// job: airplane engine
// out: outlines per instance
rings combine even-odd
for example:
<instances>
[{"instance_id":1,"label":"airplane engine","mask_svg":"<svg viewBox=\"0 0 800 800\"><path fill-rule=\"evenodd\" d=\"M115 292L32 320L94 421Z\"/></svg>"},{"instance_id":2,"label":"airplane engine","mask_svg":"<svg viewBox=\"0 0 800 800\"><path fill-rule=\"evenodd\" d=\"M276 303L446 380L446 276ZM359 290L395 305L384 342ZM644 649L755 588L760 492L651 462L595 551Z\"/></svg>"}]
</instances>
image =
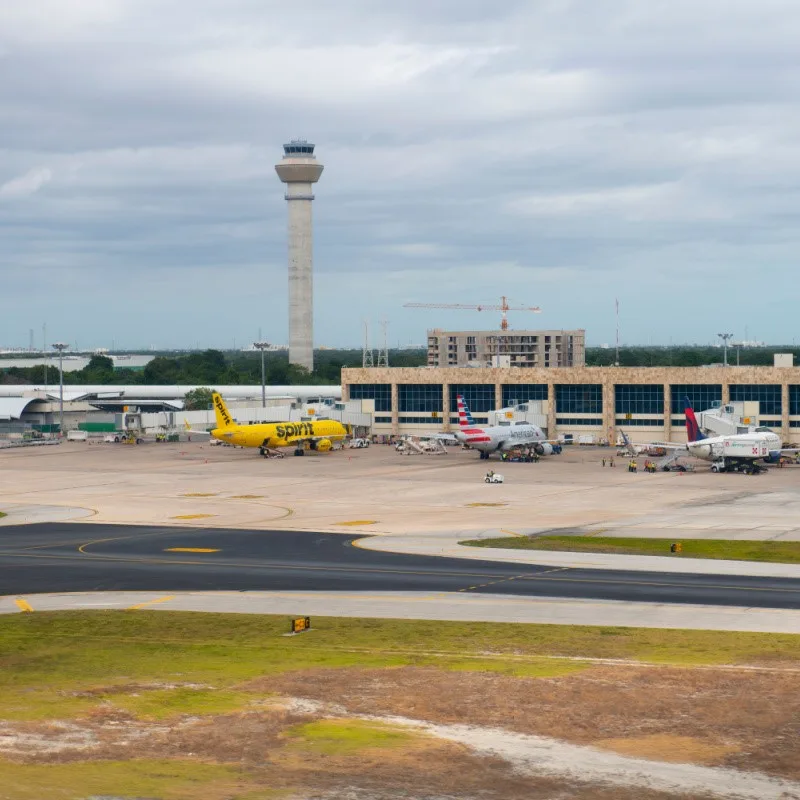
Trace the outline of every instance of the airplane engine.
<instances>
[{"instance_id":1,"label":"airplane engine","mask_svg":"<svg viewBox=\"0 0 800 800\"><path fill-rule=\"evenodd\" d=\"M316 450L322 452L326 452L331 450L332 446L330 439L322 439L316 442Z\"/></svg>"},{"instance_id":2,"label":"airplane engine","mask_svg":"<svg viewBox=\"0 0 800 800\"><path fill-rule=\"evenodd\" d=\"M538 443L534 446L534 450L538 455L543 456L541 455L548 456L553 454L553 446L549 443Z\"/></svg>"},{"instance_id":3,"label":"airplane engine","mask_svg":"<svg viewBox=\"0 0 800 800\"><path fill-rule=\"evenodd\" d=\"M692 444L690 447L690 452L697 457L702 459L703 458L708 459L714 456L712 445Z\"/></svg>"}]
</instances>

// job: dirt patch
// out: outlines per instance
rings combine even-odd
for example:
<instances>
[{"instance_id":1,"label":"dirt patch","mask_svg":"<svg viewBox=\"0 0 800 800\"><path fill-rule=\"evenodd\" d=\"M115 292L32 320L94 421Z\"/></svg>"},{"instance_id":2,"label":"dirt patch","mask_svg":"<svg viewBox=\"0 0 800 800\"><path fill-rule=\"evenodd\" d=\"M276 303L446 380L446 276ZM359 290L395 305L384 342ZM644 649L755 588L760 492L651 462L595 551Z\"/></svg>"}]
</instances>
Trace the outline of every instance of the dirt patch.
<instances>
[{"instance_id":1,"label":"dirt patch","mask_svg":"<svg viewBox=\"0 0 800 800\"><path fill-rule=\"evenodd\" d=\"M599 744L604 741L659 736L680 736L694 739L704 749L693 762L762 772L800 779L800 759L796 758L800 735L800 675L665 668L596 667L577 674L555 678L515 678L494 673L446 672L431 668L408 667L385 670L345 669L300 671L252 681L248 688L336 703L352 713L396 715L446 724L469 723L550 737L579 744Z\"/></svg>"}]
</instances>

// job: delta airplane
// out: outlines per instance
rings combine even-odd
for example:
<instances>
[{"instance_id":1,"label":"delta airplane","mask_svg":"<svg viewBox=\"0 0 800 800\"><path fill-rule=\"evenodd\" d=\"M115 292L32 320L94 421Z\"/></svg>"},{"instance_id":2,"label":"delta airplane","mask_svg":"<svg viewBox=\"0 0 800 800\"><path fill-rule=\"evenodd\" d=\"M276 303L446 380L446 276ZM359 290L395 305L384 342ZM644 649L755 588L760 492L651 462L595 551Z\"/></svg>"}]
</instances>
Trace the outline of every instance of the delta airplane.
<instances>
[{"instance_id":1,"label":"delta airplane","mask_svg":"<svg viewBox=\"0 0 800 800\"><path fill-rule=\"evenodd\" d=\"M321 420L297 422L284 422L248 425L240 425L235 422L222 398L217 392L212 395L217 425L210 433L187 428L188 432L201 435L205 434L224 442L243 447L257 447L262 456L267 456L270 449L294 446L294 455L299 456L304 455L306 447L321 452L331 451L333 442L342 440L350 433L343 424L334 420Z\"/></svg>"},{"instance_id":2,"label":"delta airplane","mask_svg":"<svg viewBox=\"0 0 800 800\"><path fill-rule=\"evenodd\" d=\"M782 453L795 451L783 448L780 437L772 431L765 428L742 434L723 436L709 437L702 433L688 397L683 400L688 443L655 442L643 447L653 446L676 450L684 450L690 455L702 460L712 462L711 471L716 472L735 471L758 472L759 468L756 462L760 460L773 463L778 461ZM634 449L644 445L634 445L625 437L627 447Z\"/></svg>"},{"instance_id":3,"label":"delta airplane","mask_svg":"<svg viewBox=\"0 0 800 800\"><path fill-rule=\"evenodd\" d=\"M477 427L463 396L458 394L457 399L459 423L459 430L453 434L456 440L478 451L481 459L488 459L491 453L507 451L522 447L530 447L539 455L551 455L555 450L542 429L526 421L519 421L504 425Z\"/></svg>"}]
</instances>

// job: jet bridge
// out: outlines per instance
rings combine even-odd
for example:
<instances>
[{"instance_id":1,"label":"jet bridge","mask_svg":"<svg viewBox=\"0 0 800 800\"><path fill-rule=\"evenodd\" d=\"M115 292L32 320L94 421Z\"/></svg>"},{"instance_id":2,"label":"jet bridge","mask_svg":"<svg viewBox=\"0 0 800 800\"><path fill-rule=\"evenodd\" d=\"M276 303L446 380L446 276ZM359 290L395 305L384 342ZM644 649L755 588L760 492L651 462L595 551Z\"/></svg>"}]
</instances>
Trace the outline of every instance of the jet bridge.
<instances>
[{"instance_id":1,"label":"jet bridge","mask_svg":"<svg viewBox=\"0 0 800 800\"><path fill-rule=\"evenodd\" d=\"M751 403L740 401L723 404L716 404L710 409L695 413L700 429L708 436L729 436L751 432L755 429L757 417L757 402L753 403L756 407L752 416L748 414Z\"/></svg>"}]
</instances>

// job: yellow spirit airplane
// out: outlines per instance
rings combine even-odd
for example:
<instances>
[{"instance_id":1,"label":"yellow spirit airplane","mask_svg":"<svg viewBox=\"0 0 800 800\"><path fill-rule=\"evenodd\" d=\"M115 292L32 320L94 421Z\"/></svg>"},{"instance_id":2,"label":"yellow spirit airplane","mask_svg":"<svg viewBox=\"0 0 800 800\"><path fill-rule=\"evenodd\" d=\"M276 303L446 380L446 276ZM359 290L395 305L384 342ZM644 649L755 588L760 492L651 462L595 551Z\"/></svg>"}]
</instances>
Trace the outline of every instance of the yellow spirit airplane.
<instances>
[{"instance_id":1,"label":"yellow spirit airplane","mask_svg":"<svg viewBox=\"0 0 800 800\"><path fill-rule=\"evenodd\" d=\"M293 446L295 456L302 456L307 448L321 452L331 451L333 441L341 441L349 434L349 430L341 422L326 419L313 421L268 423L248 425L240 425L233 420L221 396L215 392L212 397L217 426L209 432L194 430L187 425L187 432L208 435L223 442L238 446L259 448L260 455L269 456L269 450L285 447Z\"/></svg>"}]
</instances>

